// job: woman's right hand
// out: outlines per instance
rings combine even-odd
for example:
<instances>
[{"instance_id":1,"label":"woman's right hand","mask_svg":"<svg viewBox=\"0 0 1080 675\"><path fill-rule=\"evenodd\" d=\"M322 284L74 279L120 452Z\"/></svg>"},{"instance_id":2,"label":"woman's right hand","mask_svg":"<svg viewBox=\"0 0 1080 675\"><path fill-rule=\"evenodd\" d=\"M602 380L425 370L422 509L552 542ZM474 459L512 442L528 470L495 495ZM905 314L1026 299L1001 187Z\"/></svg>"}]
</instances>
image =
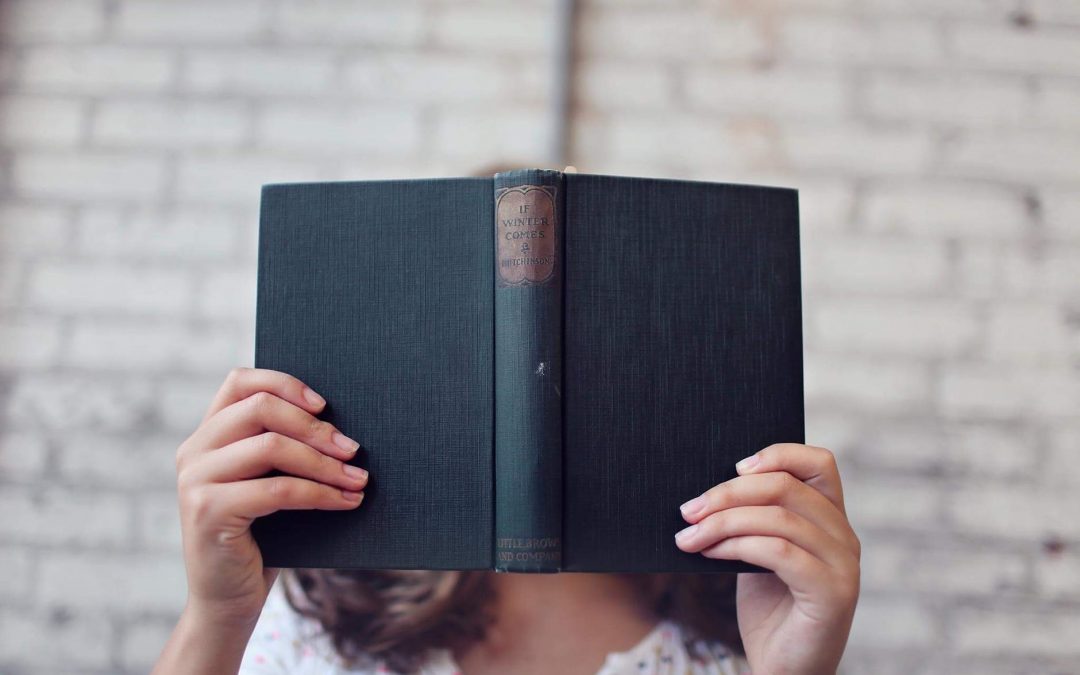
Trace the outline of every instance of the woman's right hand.
<instances>
[{"instance_id":1,"label":"woman's right hand","mask_svg":"<svg viewBox=\"0 0 1080 675\"><path fill-rule=\"evenodd\" d=\"M229 373L197 430L179 446L176 457L182 536L188 584L188 605L184 610L220 623L255 624L278 570L264 567L262 557L249 529L253 519L284 509L314 509L343 510L356 508L362 499L368 473L345 462L354 457L359 444L337 431L334 426L315 417L325 406L325 400L295 377L267 369L238 368ZM273 468L287 474L266 477Z\"/></svg>"}]
</instances>

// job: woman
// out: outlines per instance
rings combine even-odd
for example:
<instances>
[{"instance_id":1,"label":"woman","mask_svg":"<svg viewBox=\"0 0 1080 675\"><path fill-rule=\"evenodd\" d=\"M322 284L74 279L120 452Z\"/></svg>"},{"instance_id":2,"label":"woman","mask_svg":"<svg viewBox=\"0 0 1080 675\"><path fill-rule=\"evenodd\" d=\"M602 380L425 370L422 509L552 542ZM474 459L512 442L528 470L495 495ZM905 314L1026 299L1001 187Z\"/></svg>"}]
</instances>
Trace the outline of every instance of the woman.
<instances>
[{"instance_id":1,"label":"woman","mask_svg":"<svg viewBox=\"0 0 1080 675\"><path fill-rule=\"evenodd\" d=\"M225 380L200 425L177 451L178 486L188 583L188 603L153 673L238 673L281 673L302 671L329 673L417 670L432 673L551 673L694 672L814 675L835 673L848 637L859 590L860 544L846 517L839 473L833 455L825 449L793 444L770 445L735 466L739 475L678 507L689 525L676 535L673 546L711 558L740 559L773 570L770 574L738 574L736 595L738 636L722 599L731 575L535 575L478 573L301 571L291 578L289 605L271 595L279 571L265 568L249 529L253 519L281 509L360 509L368 474L346 464L359 445L316 416L326 404L322 397L290 374L258 369L237 369ZM264 478L272 468L288 474Z\"/></svg>"}]
</instances>

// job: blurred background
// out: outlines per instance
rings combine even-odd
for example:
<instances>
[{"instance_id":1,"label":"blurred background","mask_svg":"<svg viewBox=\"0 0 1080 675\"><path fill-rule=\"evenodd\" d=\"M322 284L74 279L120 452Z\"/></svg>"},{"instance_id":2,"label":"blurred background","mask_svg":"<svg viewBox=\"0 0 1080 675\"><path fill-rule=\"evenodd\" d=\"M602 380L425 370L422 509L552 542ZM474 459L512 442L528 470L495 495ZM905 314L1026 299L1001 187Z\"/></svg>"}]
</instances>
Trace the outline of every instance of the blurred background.
<instances>
[{"instance_id":1,"label":"blurred background","mask_svg":"<svg viewBox=\"0 0 1080 675\"><path fill-rule=\"evenodd\" d=\"M169 634L185 596L174 481L174 454L231 366L252 364L258 191L262 182L463 175L496 163L551 166L568 161L583 171L778 184L801 190L808 441L838 453L851 518L864 543L862 593L843 673L1079 673L1080 669L1080 111L1080 4L1072 0L582 0L574 17L555 2L348 2L328 0L5 0L0 9L0 674L145 673Z\"/></svg>"}]
</instances>

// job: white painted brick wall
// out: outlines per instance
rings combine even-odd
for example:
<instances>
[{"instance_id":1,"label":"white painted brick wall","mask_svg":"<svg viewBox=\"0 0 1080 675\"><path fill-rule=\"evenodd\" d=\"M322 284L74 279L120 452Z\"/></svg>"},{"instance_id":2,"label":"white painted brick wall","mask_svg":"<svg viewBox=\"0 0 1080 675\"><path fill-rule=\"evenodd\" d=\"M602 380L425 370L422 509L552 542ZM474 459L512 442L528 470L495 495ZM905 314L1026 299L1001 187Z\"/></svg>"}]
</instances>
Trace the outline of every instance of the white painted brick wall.
<instances>
[{"instance_id":1,"label":"white painted brick wall","mask_svg":"<svg viewBox=\"0 0 1080 675\"><path fill-rule=\"evenodd\" d=\"M843 673L986 675L1076 671L1080 604L1080 199L1080 9L1072 0L778 0L774 2L581 0L571 161L586 171L782 184L801 189L808 439L835 449L846 485L848 511L864 544L864 588ZM185 598L172 458L230 366L251 364L259 185L267 182L463 174L497 162L542 163L549 148L553 3L423 0L379 4L334 0L79 0L0 0L0 470L0 673L146 673Z\"/></svg>"}]
</instances>

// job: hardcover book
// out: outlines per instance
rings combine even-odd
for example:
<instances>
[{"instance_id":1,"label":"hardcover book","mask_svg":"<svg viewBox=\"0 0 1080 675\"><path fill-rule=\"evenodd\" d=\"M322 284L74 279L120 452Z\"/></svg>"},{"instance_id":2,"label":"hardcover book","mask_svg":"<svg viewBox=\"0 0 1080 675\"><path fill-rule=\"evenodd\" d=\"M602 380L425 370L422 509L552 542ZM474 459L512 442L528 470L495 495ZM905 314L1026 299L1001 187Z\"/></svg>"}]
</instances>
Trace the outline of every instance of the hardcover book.
<instances>
[{"instance_id":1,"label":"hardcover book","mask_svg":"<svg viewBox=\"0 0 1080 675\"><path fill-rule=\"evenodd\" d=\"M255 365L295 374L328 399L324 417L362 445L352 462L371 471L362 505L349 511L281 511L256 520L251 527L267 566L375 569L489 569L519 572L728 572L765 570L741 561L715 560L677 549L673 535L685 525L678 505L735 475L734 462L774 442L803 442L804 430L798 192L785 188L523 169L482 177L264 185L261 201Z\"/></svg>"}]
</instances>

